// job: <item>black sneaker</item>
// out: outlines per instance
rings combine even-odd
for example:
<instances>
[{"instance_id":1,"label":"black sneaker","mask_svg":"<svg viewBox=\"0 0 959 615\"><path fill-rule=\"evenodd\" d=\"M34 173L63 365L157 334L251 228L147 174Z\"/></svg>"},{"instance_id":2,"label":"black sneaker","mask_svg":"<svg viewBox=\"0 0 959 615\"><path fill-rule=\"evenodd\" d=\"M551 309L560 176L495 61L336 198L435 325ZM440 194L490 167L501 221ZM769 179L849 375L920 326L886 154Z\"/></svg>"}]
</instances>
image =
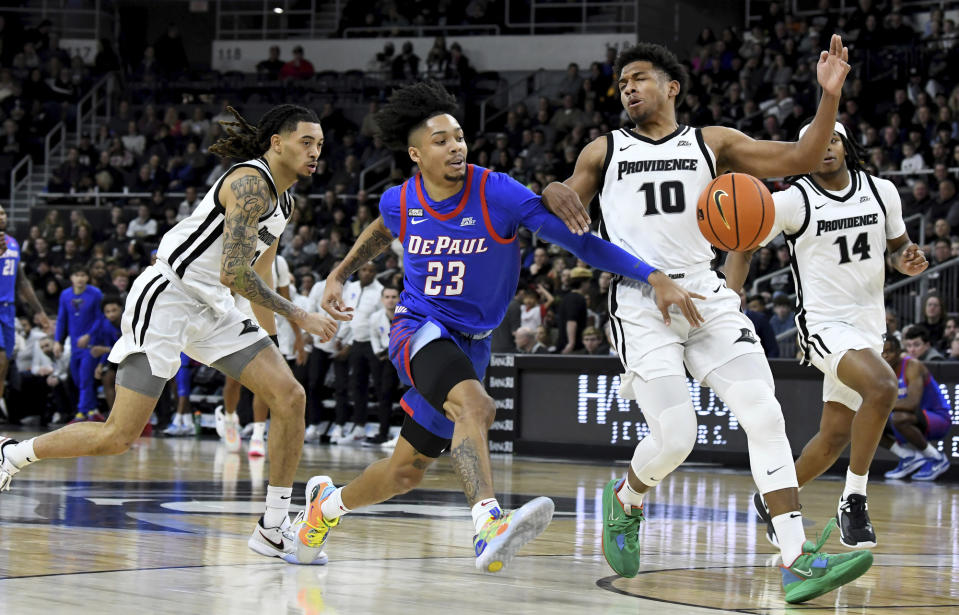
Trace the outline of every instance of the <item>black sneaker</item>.
<instances>
[{"instance_id":1,"label":"black sneaker","mask_svg":"<svg viewBox=\"0 0 959 615\"><path fill-rule=\"evenodd\" d=\"M362 443L363 446L379 446L388 441L390 437L386 434L379 433L375 436L371 436L366 438Z\"/></svg>"},{"instance_id":2,"label":"black sneaker","mask_svg":"<svg viewBox=\"0 0 959 615\"><path fill-rule=\"evenodd\" d=\"M761 493L755 492L753 500L754 506L759 519L766 524L766 528L765 533L767 541L774 547L779 548L778 539L769 513Z\"/></svg>"},{"instance_id":3,"label":"black sneaker","mask_svg":"<svg viewBox=\"0 0 959 615\"><path fill-rule=\"evenodd\" d=\"M876 537L868 513L867 496L858 494L850 494L847 499L840 498L837 514L837 521L840 532L840 542L847 547L857 549L872 548L876 546Z\"/></svg>"}]
</instances>

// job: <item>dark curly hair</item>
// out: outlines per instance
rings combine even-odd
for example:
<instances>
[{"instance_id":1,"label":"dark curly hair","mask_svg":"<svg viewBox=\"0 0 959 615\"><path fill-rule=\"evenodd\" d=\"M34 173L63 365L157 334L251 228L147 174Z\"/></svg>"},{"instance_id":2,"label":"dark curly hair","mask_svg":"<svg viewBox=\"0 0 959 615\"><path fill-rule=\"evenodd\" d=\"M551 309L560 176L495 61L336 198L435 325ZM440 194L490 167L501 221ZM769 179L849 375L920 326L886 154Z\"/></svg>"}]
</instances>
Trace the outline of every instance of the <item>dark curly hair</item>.
<instances>
[{"instance_id":1,"label":"dark curly hair","mask_svg":"<svg viewBox=\"0 0 959 615\"><path fill-rule=\"evenodd\" d=\"M423 81L395 90L384 107L374 117L380 135L387 147L396 150L407 150L410 133L430 118L444 114L455 115L459 108L456 98L440 84L434 81Z\"/></svg>"},{"instance_id":2,"label":"dark curly hair","mask_svg":"<svg viewBox=\"0 0 959 615\"><path fill-rule=\"evenodd\" d=\"M614 66L614 72L617 77L621 74L624 67L633 62L642 61L647 61L655 68L666 74L669 79L677 81L681 87L675 99L675 106L679 106L683 100L689 87L689 76L686 67L678 60L677 56L662 45L644 42L623 51L618 55Z\"/></svg>"},{"instance_id":3,"label":"dark curly hair","mask_svg":"<svg viewBox=\"0 0 959 615\"><path fill-rule=\"evenodd\" d=\"M235 122L219 122L228 135L220 139L210 147L209 151L221 157L242 160L257 158L269 150L272 135L293 131L299 122L320 123L314 111L298 105L285 104L274 107L267 111L256 125L250 125L232 106L226 108L236 118Z\"/></svg>"}]
</instances>

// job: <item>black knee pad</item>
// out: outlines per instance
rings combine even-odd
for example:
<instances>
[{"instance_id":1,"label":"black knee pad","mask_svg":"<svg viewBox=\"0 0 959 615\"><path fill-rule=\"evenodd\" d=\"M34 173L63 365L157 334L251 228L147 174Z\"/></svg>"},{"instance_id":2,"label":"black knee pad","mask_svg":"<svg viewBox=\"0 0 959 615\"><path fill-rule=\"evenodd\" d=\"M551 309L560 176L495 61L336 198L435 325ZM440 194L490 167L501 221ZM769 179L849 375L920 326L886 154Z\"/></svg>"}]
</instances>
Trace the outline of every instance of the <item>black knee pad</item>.
<instances>
[{"instance_id":1,"label":"black knee pad","mask_svg":"<svg viewBox=\"0 0 959 615\"><path fill-rule=\"evenodd\" d=\"M461 382L468 380L479 380L470 359L466 355L452 340L441 338L429 343L413 356L411 363L411 370L415 388L436 410L443 412L444 405L450 391Z\"/></svg>"}]
</instances>

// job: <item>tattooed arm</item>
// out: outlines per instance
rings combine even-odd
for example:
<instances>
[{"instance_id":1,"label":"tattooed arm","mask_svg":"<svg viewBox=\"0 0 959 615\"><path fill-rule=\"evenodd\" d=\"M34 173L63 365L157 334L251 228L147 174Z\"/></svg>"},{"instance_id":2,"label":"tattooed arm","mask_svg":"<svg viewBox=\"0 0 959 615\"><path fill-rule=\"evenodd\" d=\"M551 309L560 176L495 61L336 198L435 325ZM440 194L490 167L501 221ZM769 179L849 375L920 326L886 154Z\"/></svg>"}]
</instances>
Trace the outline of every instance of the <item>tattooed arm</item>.
<instances>
[{"instance_id":1,"label":"tattooed arm","mask_svg":"<svg viewBox=\"0 0 959 615\"><path fill-rule=\"evenodd\" d=\"M253 262L256 257L259 218L268 211L272 203L271 191L262 177L255 171L240 170L230 175L229 188L225 180L219 194L220 202L224 204L225 214L220 280L225 286L248 299L253 305L262 307L289 318L311 333L329 339L335 334L336 323L317 314L309 313L280 296L254 269Z\"/></svg>"},{"instance_id":2,"label":"tattooed arm","mask_svg":"<svg viewBox=\"0 0 959 615\"><path fill-rule=\"evenodd\" d=\"M351 320L353 308L344 306L342 298L343 285L353 273L366 263L381 253L393 241L393 236L384 223L382 217L378 217L374 222L367 226L357 239L354 245L338 267L334 269L327 278L322 300L322 307L334 318L338 320Z\"/></svg>"}]
</instances>

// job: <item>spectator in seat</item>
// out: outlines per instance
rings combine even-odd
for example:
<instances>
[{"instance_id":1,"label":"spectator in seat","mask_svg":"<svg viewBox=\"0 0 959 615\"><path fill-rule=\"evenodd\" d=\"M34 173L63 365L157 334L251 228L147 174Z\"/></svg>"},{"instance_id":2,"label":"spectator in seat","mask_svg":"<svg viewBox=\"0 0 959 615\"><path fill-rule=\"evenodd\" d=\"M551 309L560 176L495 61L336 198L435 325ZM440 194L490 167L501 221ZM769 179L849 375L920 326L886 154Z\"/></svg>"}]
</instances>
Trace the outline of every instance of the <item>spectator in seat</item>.
<instances>
[{"instance_id":1,"label":"spectator in seat","mask_svg":"<svg viewBox=\"0 0 959 615\"><path fill-rule=\"evenodd\" d=\"M549 351L547 347L537 340L535 330L524 327L520 327L513 334L515 345L513 352L517 354L547 354Z\"/></svg>"},{"instance_id":2,"label":"spectator in seat","mask_svg":"<svg viewBox=\"0 0 959 615\"><path fill-rule=\"evenodd\" d=\"M184 193L184 200L180 203L175 216L177 223L189 216L199 203L200 200L197 193L197 188L194 186L186 186Z\"/></svg>"},{"instance_id":3,"label":"spectator in seat","mask_svg":"<svg viewBox=\"0 0 959 615\"><path fill-rule=\"evenodd\" d=\"M269 48L268 58L259 62L256 66L256 70L259 77L270 80L275 80L279 79L281 71L285 64L280 58L280 50L279 46L274 45Z\"/></svg>"},{"instance_id":4,"label":"spectator in seat","mask_svg":"<svg viewBox=\"0 0 959 615\"><path fill-rule=\"evenodd\" d=\"M593 356L608 356L610 353L610 346L605 343L603 334L598 328L592 327L587 327L583 332L583 344L584 348L574 354L588 355Z\"/></svg>"},{"instance_id":5,"label":"spectator in seat","mask_svg":"<svg viewBox=\"0 0 959 615\"><path fill-rule=\"evenodd\" d=\"M934 243L932 253L931 265L936 266L944 263L952 259L951 244L950 240L943 238L937 238Z\"/></svg>"},{"instance_id":6,"label":"spectator in seat","mask_svg":"<svg viewBox=\"0 0 959 615\"><path fill-rule=\"evenodd\" d=\"M930 341L934 346L938 346L943 337L945 328L945 315L941 297L936 292L931 292L923 299L923 314L918 324L923 324L928 333Z\"/></svg>"},{"instance_id":7,"label":"spectator in seat","mask_svg":"<svg viewBox=\"0 0 959 615\"><path fill-rule=\"evenodd\" d=\"M417 78L419 74L419 65L420 59L414 52L412 43L408 41L402 45L401 53L392 60L391 71L392 78L396 80L413 80Z\"/></svg>"},{"instance_id":8,"label":"spectator in seat","mask_svg":"<svg viewBox=\"0 0 959 615\"><path fill-rule=\"evenodd\" d=\"M112 408L116 393L115 386L115 379L118 366L107 360L110 352L122 333L120 329L123 305L120 299L116 296L106 296L102 303L102 314L90 333L79 340L78 344L83 343L96 363L94 378L102 382L107 408Z\"/></svg>"},{"instance_id":9,"label":"spectator in seat","mask_svg":"<svg viewBox=\"0 0 959 615\"><path fill-rule=\"evenodd\" d=\"M765 301L761 295L752 295L747 298L741 291L741 295L745 300L745 314L753 323L767 358L779 358L779 348L774 331L770 323L766 310ZM748 330L744 330L742 336L752 343L756 342Z\"/></svg>"},{"instance_id":10,"label":"spectator in seat","mask_svg":"<svg viewBox=\"0 0 959 615\"><path fill-rule=\"evenodd\" d=\"M381 292L381 308L374 313L370 320L371 332L370 340L374 356L379 360L380 365L373 381L378 403L377 414L379 429L377 434L366 438L365 444L378 445L386 443L389 438L389 429L393 403L400 384L396 370L388 356L389 344L389 335L399 298L399 292L396 288L384 286Z\"/></svg>"},{"instance_id":11,"label":"spectator in seat","mask_svg":"<svg viewBox=\"0 0 959 615\"><path fill-rule=\"evenodd\" d=\"M921 324L910 326L904 333L903 338L904 345L908 355L924 363L930 361L938 361L944 359L943 355L931 344L931 339L928 328Z\"/></svg>"},{"instance_id":12,"label":"spectator in seat","mask_svg":"<svg viewBox=\"0 0 959 615\"><path fill-rule=\"evenodd\" d=\"M36 342L29 370L20 374L23 380L22 389L25 399L33 400L38 405L43 404L41 412L46 414L51 411L50 424L58 424L63 422L64 417L60 410L70 407L71 403L68 383L70 355L63 353L49 336L45 336Z\"/></svg>"},{"instance_id":13,"label":"spectator in seat","mask_svg":"<svg viewBox=\"0 0 959 615\"><path fill-rule=\"evenodd\" d=\"M158 226L157 221L151 218L149 206L142 204L137 209L137 217L129 223L126 234L127 238L134 238L144 240L152 240L156 238L158 231Z\"/></svg>"},{"instance_id":14,"label":"spectator in seat","mask_svg":"<svg viewBox=\"0 0 959 615\"><path fill-rule=\"evenodd\" d=\"M304 58L304 51L302 46L298 45L293 50L293 59L285 63L280 70L279 75L280 79L289 80L300 80L312 78L315 73L314 66Z\"/></svg>"}]
</instances>

